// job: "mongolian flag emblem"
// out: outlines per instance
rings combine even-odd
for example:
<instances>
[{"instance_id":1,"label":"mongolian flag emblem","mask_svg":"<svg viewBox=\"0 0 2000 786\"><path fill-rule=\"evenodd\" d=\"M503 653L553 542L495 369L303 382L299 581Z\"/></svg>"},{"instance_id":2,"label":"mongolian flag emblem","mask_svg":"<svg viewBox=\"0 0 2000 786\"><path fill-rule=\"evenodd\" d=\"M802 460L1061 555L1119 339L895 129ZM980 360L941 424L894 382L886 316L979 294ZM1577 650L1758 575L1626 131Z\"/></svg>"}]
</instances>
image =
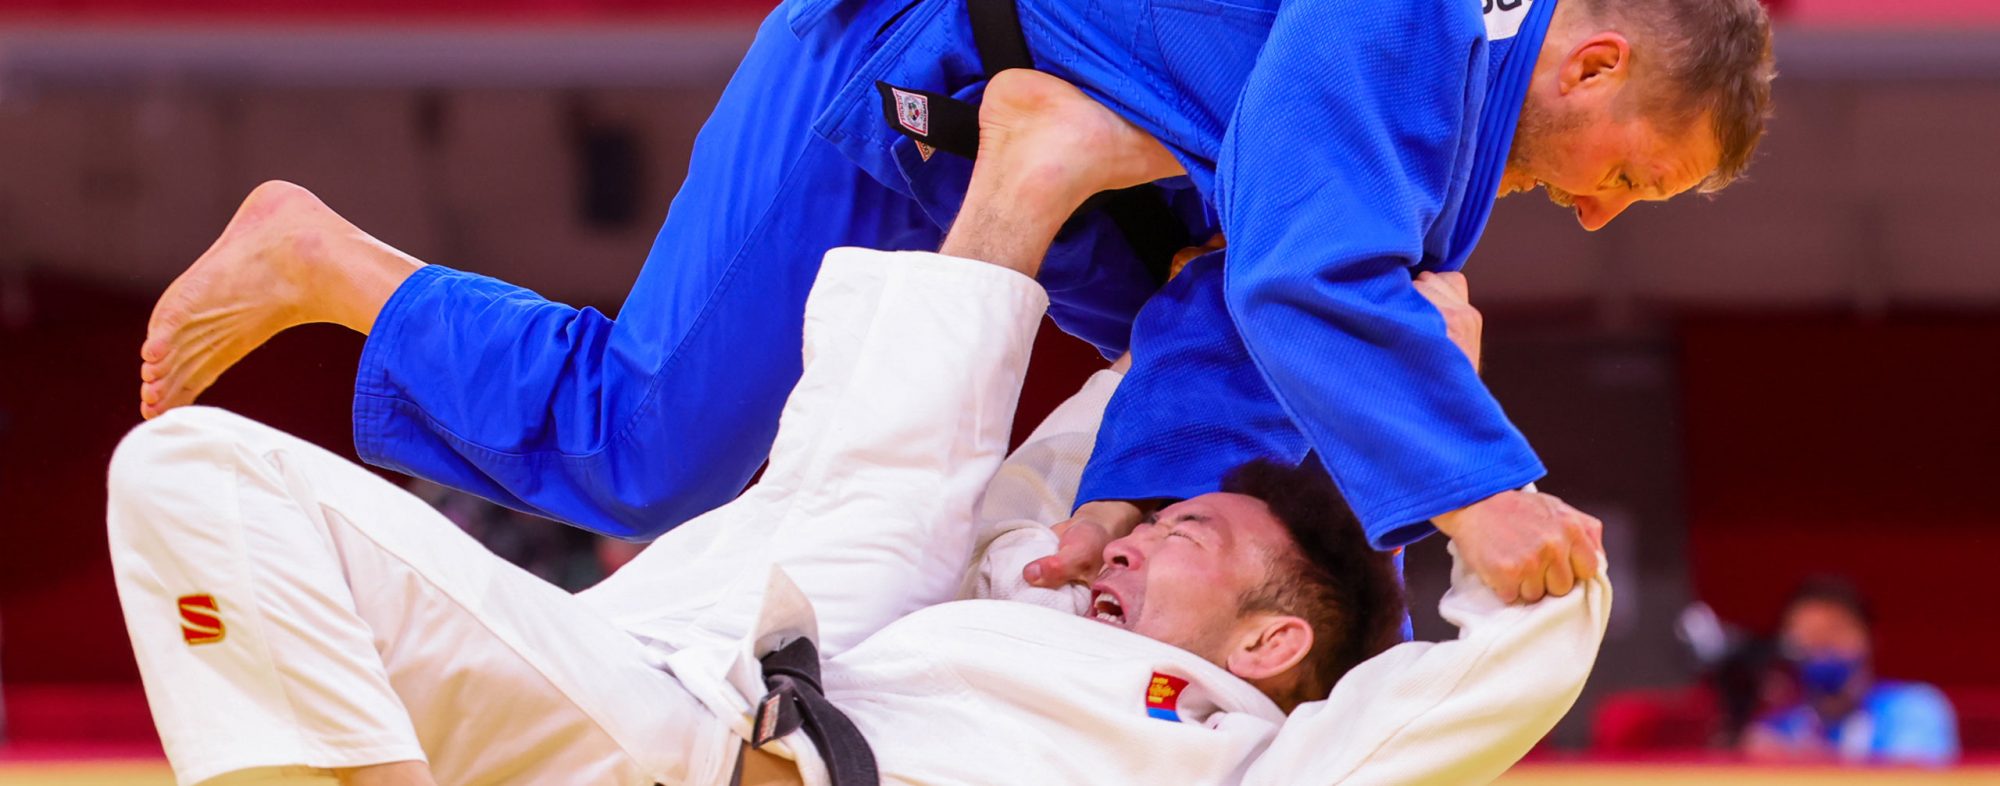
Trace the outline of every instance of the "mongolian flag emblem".
<instances>
[{"instance_id":1,"label":"mongolian flag emblem","mask_svg":"<svg viewBox=\"0 0 2000 786\"><path fill-rule=\"evenodd\" d=\"M222 641L227 633L216 601L210 594L196 594L179 597L178 604L184 639L188 645L210 644Z\"/></svg>"},{"instance_id":2,"label":"mongolian flag emblem","mask_svg":"<svg viewBox=\"0 0 2000 786\"><path fill-rule=\"evenodd\" d=\"M1155 672L1152 676L1147 692L1146 701L1147 714L1151 717L1172 722L1182 722L1177 710L1179 698L1188 684L1187 680Z\"/></svg>"}]
</instances>

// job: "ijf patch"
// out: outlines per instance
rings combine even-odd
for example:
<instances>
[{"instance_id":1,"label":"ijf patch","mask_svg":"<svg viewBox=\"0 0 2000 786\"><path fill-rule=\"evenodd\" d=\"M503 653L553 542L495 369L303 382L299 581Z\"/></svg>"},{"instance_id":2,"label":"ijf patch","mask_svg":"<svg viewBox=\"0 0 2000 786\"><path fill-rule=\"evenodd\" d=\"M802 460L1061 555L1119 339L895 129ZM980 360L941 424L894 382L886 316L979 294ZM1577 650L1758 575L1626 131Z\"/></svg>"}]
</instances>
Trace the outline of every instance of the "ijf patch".
<instances>
[{"instance_id":1,"label":"ijf patch","mask_svg":"<svg viewBox=\"0 0 2000 786\"><path fill-rule=\"evenodd\" d=\"M189 646L221 642L226 636L225 626L221 618L217 601L210 594L193 594L179 597L177 601L184 640Z\"/></svg>"},{"instance_id":2,"label":"ijf patch","mask_svg":"<svg viewBox=\"0 0 2000 786\"><path fill-rule=\"evenodd\" d=\"M928 136L930 132L930 114L927 97L892 87L891 91L895 105L898 122L906 129L922 136Z\"/></svg>"},{"instance_id":3,"label":"ijf patch","mask_svg":"<svg viewBox=\"0 0 2000 786\"><path fill-rule=\"evenodd\" d=\"M1182 722L1177 710L1180 696L1188 684L1187 680L1154 671L1147 691L1146 702L1146 711L1150 717L1173 722Z\"/></svg>"}]
</instances>

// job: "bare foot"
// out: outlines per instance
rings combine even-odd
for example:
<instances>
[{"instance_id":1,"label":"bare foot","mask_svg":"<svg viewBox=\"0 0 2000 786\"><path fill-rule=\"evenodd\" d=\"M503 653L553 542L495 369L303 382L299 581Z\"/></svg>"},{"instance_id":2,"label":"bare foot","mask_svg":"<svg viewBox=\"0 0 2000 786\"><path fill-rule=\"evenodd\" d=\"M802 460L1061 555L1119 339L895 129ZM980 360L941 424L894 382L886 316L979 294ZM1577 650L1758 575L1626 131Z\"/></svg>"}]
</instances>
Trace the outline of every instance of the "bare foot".
<instances>
[{"instance_id":1,"label":"bare foot","mask_svg":"<svg viewBox=\"0 0 2000 786\"><path fill-rule=\"evenodd\" d=\"M1039 187L1057 189L1063 198L1079 203L1098 192L1131 187L1185 173L1178 161L1156 140L1061 78L1030 70L1018 69L995 74L986 88L980 110L980 165L993 165Z\"/></svg>"},{"instance_id":2,"label":"bare foot","mask_svg":"<svg viewBox=\"0 0 2000 786\"><path fill-rule=\"evenodd\" d=\"M141 352L141 415L147 419L191 402L243 357L286 328L313 322L338 322L366 332L393 285L369 309L364 290L379 290L384 282L357 289L360 280L389 274L396 285L421 263L384 246L340 217L304 188L274 180L259 186L247 197L217 241L166 290L154 308Z\"/></svg>"},{"instance_id":3,"label":"bare foot","mask_svg":"<svg viewBox=\"0 0 2000 786\"><path fill-rule=\"evenodd\" d=\"M989 262L1034 277L1059 229L1083 202L1098 192L1134 186L1183 172L1177 161L1159 143L1071 85L1055 77L1028 70L1008 70L990 80L980 109L980 148L963 204L941 249L945 254Z\"/></svg>"}]
</instances>

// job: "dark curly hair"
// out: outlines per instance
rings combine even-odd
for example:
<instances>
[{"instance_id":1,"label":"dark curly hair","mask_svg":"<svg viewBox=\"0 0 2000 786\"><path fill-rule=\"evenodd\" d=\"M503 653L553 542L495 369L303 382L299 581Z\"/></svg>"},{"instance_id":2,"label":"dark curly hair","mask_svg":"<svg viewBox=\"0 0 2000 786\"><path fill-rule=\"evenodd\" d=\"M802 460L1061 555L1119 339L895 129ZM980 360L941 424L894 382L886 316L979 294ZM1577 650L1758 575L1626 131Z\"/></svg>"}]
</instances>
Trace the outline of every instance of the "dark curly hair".
<instances>
[{"instance_id":1,"label":"dark curly hair","mask_svg":"<svg viewBox=\"0 0 2000 786\"><path fill-rule=\"evenodd\" d=\"M1270 569L1265 582L1240 600L1244 612L1267 612L1301 617L1311 625L1314 643L1302 664L1302 676L1284 706L1327 698L1336 682L1353 667L1400 642L1406 606L1391 554L1375 550L1332 480L1315 457L1296 465L1257 459L1234 468L1224 478L1221 491L1260 499L1284 526L1297 548L1271 557Z\"/></svg>"}]
</instances>

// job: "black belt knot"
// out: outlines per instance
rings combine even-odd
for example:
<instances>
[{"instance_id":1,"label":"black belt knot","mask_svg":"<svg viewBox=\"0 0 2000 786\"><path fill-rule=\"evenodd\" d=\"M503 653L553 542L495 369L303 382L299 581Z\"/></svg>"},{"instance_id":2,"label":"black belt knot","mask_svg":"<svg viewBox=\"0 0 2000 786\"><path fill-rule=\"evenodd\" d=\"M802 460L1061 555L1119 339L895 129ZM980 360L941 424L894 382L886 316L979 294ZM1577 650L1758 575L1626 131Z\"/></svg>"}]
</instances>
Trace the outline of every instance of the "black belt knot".
<instances>
[{"instance_id":1,"label":"black belt knot","mask_svg":"<svg viewBox=\"0 0 2000 786\"><path fill-rule=\"evenodd\" d=\"M833 786L877 786L881 779L871 748L859 729L825 696L821 682L820 661L816 646L808 639L802 638L789 642L761 659L766 687L771 691L759 700L752 722L752 737L742 748L730 784L741 786L743 759L749 751L802 729L825 763Z\"/></svg>"}]
</instances>

